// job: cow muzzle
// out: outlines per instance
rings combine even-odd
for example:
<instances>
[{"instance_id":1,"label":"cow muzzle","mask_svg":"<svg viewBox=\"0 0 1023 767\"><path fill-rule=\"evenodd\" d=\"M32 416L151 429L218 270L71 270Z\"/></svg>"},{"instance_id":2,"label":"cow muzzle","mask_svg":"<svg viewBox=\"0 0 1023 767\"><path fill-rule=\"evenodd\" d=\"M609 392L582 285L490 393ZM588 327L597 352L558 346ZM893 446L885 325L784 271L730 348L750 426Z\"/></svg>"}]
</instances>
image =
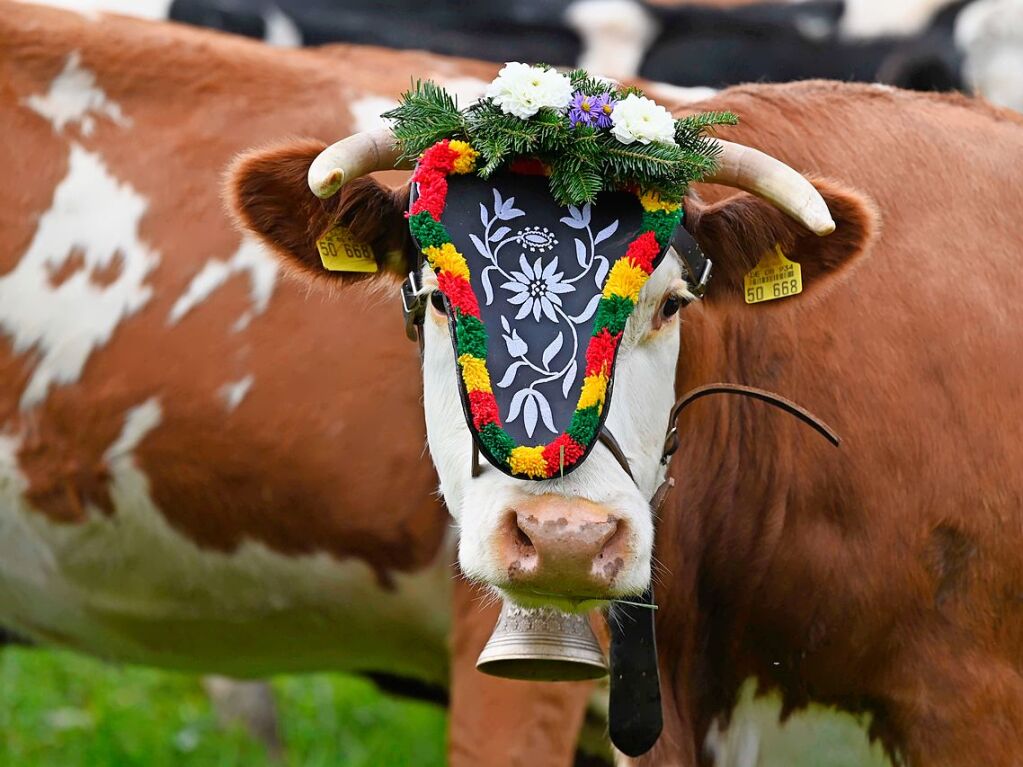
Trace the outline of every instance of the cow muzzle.
<instances>
[{"instance_id":1,"label":"cow muzzle","mask_svg":"<svg viewBox=\"0 0 1023 767\"><path fill-rule=\"evenodd\" d=\"M584 499L552 495L543 495L526 500L509 509L498 532L496 541L498 560L506 575L505 591L531 601L543 601L547 598L576 601L608 598L613 592L617 577L629 563L627 524L611 510Z\"/></svg>"}]
</instances>

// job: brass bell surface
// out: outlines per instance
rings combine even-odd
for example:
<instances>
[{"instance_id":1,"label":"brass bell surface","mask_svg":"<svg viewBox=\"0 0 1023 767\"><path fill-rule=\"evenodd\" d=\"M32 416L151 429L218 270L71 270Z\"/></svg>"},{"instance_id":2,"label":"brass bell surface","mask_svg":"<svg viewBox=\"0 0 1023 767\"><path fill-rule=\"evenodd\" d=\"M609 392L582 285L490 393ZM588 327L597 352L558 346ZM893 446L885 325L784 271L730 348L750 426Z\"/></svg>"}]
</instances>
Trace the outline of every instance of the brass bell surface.
<instances>
[{"instance_id":1,"label":"brass bell surface","mask_svg":"<svg viewBox=\"0 0 1023 767\"><path fill-rule=\"evenodd\" d=\"M505 602L492 635L479 657L476 666L479 671L494 676L512 679L534 681L574 681L601 678L607 674L607 663L603 652L597 641L586 615L568 614L552 608L525 608Z\"/></svg>"}]
</instances>

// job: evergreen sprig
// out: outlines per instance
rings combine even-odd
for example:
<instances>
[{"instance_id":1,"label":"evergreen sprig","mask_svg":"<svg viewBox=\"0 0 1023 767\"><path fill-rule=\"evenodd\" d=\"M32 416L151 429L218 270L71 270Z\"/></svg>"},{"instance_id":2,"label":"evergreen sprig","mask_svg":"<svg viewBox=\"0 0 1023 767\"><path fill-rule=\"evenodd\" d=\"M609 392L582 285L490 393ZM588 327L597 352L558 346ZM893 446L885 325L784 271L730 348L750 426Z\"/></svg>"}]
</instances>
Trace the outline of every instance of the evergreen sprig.
<instances>
[{"instance_id":1,"label":"evergreen sprig","mask_svg":"<svg viewBox=\"0 0 1023 767\"><path fill-rule=\"evenodd\" d=\"M561 205L591 203L602 190L628 186L657 191L665 199L681 199L689 184L714 171L719 150L708 134L716 126L737 124L737 116L728 112L710 112L678 118L675 122L675 143L622 144L609 131L587 126L573 127L567 115L546 107L527 120L505 113L490 99L485 98L461 110L451 95L431 81L418 81L402 96L398 107L382 115L393 121L393 130L405 158L413 160L435 143L445 138L467 140L480 154L476 172L486 179L517 157L535 157L550 168L550 185L553 196ZM631 93L643 94L638 88L609 87L608 82L591 76L581 69L568 74L574 89L592 97L611 91L617 100Z\"/></svg>"}]
</instances>

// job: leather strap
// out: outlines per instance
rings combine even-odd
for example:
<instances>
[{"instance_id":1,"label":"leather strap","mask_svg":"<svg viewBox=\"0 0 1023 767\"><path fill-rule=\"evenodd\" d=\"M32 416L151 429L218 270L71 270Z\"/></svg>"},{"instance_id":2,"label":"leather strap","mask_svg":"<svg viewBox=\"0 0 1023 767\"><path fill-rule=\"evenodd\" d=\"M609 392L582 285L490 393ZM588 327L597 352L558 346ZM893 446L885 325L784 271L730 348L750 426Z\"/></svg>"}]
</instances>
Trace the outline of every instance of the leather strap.
<instances>
[{"instance_id":1,"label":"leather strap","mask_svg":"<svg viewBox=\"0 0 1023 767\"><path fill-rule=\"evenodd\" d=\"M823 421L792 401L772 392L741 384L719 382L698 387L689 391L677 400L670 413L668 430L662 454L662 464L666 464L668 460L676 451L680 445L676 422L683 410L698 399L714 394L728 394L745 396L765 402L786 412L813 428L836 447L841 443L839 436Z\"/></svg>"},{"instance_id":2,"label":"leather strap","mask_svg":"<svg viewBox=\"0 0 1023 767\"><path fill-rule=\"evenodd\" d=\"M740 384L719 382L698 387L689 391L677 400L670 413L668 427L661 459L661 464L667 466L680 445L677 427L677 419L685 408L700 398L714 394L729 394L747 396L774 406L792 415L813 428L836 447L840 446L842 440L827 424L807 410L788 399L768 391ZM653 495L651 502L654 513L658 512L674 484L673 478L667 476Z\"/></svg>"},{"instance_id":3,"label":"leather strap","mask_svg":"<svg viewBox=\"0 0 1023 767\"><path fill-rule=\"evenodd\" d=\"M679 226L673 237L672 246L681 258L688 274L689 290L698 298L702 298L706 291L706 287L711 275L713 263L702 252L695 240L683 226Z\"/></svg>"},{"instance_id":4,"label":"leather strap","mask_svg":"<svg viewBox=\"0 0 1023 767\"><path fill-rule=\"evenodd\" d=\"M629 477L634 482L636 481L626 456L620 445L607 428L603 425L598 435L598 439L611 453Z\"/></svg>"}]
</instances>

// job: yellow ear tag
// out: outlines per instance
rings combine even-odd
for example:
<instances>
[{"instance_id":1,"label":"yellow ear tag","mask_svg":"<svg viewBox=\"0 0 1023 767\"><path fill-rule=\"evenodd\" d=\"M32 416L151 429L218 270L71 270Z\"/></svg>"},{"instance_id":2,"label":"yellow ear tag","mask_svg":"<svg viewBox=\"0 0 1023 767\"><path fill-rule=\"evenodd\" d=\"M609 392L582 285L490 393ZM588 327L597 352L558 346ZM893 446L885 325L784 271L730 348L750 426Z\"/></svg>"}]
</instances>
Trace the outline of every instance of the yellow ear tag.
<instances>
[{"instance_id":1,"label":"yellow ear tag","mask_svg":"<svg viewBox=\"0 0 1023 767\"><path fill-rule=\"evenodd\" d=\"M378 272L378 266L371 248L355 238L347 228L339 225L330 230L315 242L324 268L330 271L373 273Z\"/></svg>"},{"instance_id":2,"label":"yellow ear tag","mask_svg":"<svg viewBox=\"0 0 1023 767\"><path fill-rule=\"evenodd\" d=\"M802 293L801 265L786 258L779 245L776 243L773 250L765 253L755 267L744 276L746 304L752 304L791 296Z\"/></svg>"}]
</instances>

